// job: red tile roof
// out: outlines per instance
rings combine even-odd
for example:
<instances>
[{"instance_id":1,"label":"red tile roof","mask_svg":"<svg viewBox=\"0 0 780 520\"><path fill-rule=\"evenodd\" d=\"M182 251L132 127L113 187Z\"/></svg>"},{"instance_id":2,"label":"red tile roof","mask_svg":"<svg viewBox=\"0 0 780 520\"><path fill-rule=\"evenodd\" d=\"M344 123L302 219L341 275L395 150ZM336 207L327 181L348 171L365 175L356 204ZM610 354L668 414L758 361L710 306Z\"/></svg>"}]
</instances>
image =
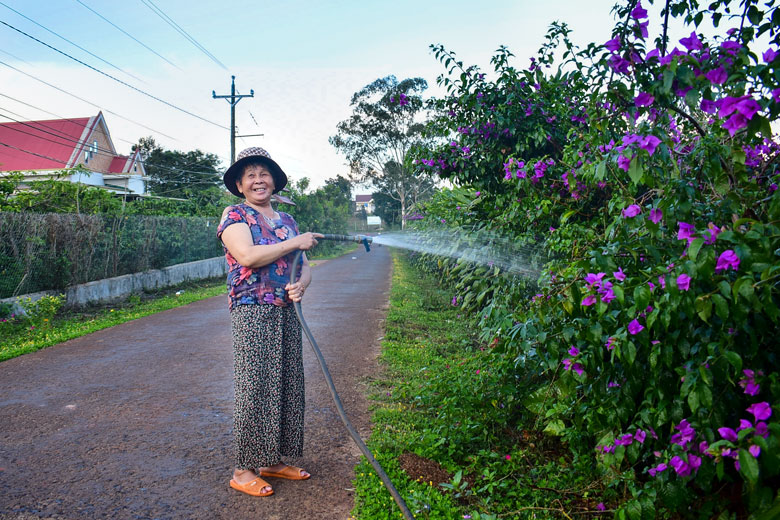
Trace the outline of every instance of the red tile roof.
<instances>
[{"instance_id":1,"label":"red tile roof","mask_svg":"<svg viewBox=\"0 0 780 520\"><path fill-rule=\"evenodd\" d=\"M96 118L82 118L4 123L0 124L0 171L27 170L44 170L65 168L71 166L80 151L81 147L78 143L87 137L90 130L86 127ZM78 146L79 150L73 150Z\"/></svg>"},{"instance_id":2,"label":"red tile roof","mask_svg":"<svg viewBox=\"0 0 780 520\"><path fill-rule=\"evenodd\" d=\"M372 195L356 195L355 198L355 202L368 202L372 201Z\"/></svg>"}]
</instances>

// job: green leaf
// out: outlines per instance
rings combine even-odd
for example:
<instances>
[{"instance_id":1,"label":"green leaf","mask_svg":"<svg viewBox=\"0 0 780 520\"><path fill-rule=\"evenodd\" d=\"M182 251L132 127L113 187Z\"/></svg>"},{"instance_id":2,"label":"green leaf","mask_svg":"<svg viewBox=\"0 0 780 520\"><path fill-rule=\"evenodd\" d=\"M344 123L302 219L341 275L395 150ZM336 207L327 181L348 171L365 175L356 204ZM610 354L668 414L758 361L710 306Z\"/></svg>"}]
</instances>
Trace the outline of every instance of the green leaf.
<instances>
[{"instance_id":1,"label":"green leaf","mask_svg":"<svg viewBox=\"0 0 780 520\"><path fill-rule=\"evenodd\" d=\"M555 436L560 436L565 430L565 426L562 420L556 419L547 424L545 428L544 427L544 432L549 433Z\"/></svg>"},{"instance_id":2,"label":"green leaf","mask_svg":"<svg viewBox=\"0 0 780 520\"><path fill-rule=\"evenodd\" d=\"M614 294L616 298L619 303L623 304L625 299L623 290L620 286L616 285L613 285L612 288Z\"/></svg>"},{"instance_id":3,"label":"green leaf","mask_svg":"<svg viewBox=\"0 0 780 520\"><path fill-rule=\"evenodd\" d=\"M635 345L631 341L627 342L623 351L624 357L628 365L632 365L636 357L636 353L637 351Z\"/></svg>"},{"instance_id":4,"label":"green leaf","mask_svg":"<svg viewBox=\"0 0 780 520\"><path fill-rule=\"evenodd\" d=\"M637 286L634 290L634 297L636 309L639 311L643 311L649 303L651 296L651 294L648 287L643 285L641 286Z\"/></svg>"},{"instance_id":5,"label":"green leaf","mask_svg":"<svg viewBox=\"0 0 780 520\"><path fill-rule=\"evenodd\" d=\"M724 351L723 354L729 363L734 367L736 372L741 373L742 369L742 360L739 354L735 352L731 351Z\"/></svg>"},{"instance_id":6,"label":"green leaf","mask_svg":"<svg viewBox=\"0 0 780 520\"><path fill-rule=\"evenodd\" d=\"M697 391L693 391L688 394L687 400L690 410L694 415L699 407L699 397Z\"/></svg>"},{"instance_id":7,"label":"green leaf","mask_svg":"<svg viewBox=\"0 0 780 520\"><path fill-rule=\"evenodd\" d=\"M713 294L711 297L713 302L715 306L716 313L720 318L724 320L728 317L729 313L728 303L726 301L720 294Z\"/></svg>"},{"instance_id":8,"label":"green leaf","mask_svg":"<svg viewBox=\"0 0 780 520\"><path fill-rule=\"evenodd\" d=\"M701 238L697 238L692 241L689 247L688 252L688 257L693 261L695 261L698 254L705 241Z\"/></svg>"},{"instance_id":9,"label":"green leaf","mask_svg":"<svg viewBox=\"0 0 780 520\"><path fill-rule=\"evenodd\" d=\"M696 389L697 396L700 404L708 409L712 407L712 393L710 388L706 385L700 385Z\"/></svg>"},{"instance_id":10,"label":"green leaf","mask_svg":"<svg viewBox=\"0 0 780 520\"><path fill-rule=\"evenodd\" d=\"M628 173L631 180L634 184L638 183L641 179L644 172L643 168L641 164L638 156L635 156L631 162Z\"/></svg>"},{"instance_id":11,"label":"green leaf","mask_svg":"<svg viewBox=\"0 0 780 520\"><path fill-rule=\"evenodd\" d=\"M709 319L712 313L712 309L713 305L711 300L707 298L701 296L696 299L695 303L695 307L696 311L699 316L703 321L708 322Z\"/></svg>"},{"instance_id":12,"label":"green leaf","mask_svg":"<svg viewBox=\"0 0 780 520\"><path fill-rule=\"evenodd\" d=\"M758 481L759 473L759 468L756 459L745 449L740 449L739 453L740 473L744 476L746 480L752 484L754 484Z\"/></svg>"},{"instance_id":13,"label":"green leaf","mask_svg":"<svg viewBox=\"0 0 780 520\"><path fill-rule=\"evenodd\" d=\"M606 160L600 162L596 168L595 173L595 179L598 180L602 180L605 178L606 174Z\"/></svg>"}]
</instances>

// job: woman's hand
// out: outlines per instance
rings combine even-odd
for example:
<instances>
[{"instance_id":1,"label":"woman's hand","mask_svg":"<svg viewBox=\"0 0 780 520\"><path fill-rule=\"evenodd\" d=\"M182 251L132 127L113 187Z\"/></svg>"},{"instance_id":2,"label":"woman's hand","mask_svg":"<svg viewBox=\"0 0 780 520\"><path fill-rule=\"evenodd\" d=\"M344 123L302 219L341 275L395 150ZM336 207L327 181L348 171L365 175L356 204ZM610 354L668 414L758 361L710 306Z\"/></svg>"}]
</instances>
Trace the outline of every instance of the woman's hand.
<instances>
[{"instance_id":1,"label":"woman's hand","mask_svg":"<svg viewBox=\"0 0 780 520\"><path fill-rule=\"evenodd\" d=\"M300 281L293 284L287 284L285 288L287 292L290 299L294 302L300 302L305 292L306 286Z\"/></svg>"},{"instance_id":2,"label":"woman's hand","mask_svg":"<svg viewBox=\"0 0 780 520\"><path fill-rule=\"evenodd\" d=\"M324 234L308 232L297 236L292 240L295 240L298 249L306 251L311 249L318 244L317 238L323 238Z\"/></svg>"}]
</instances>

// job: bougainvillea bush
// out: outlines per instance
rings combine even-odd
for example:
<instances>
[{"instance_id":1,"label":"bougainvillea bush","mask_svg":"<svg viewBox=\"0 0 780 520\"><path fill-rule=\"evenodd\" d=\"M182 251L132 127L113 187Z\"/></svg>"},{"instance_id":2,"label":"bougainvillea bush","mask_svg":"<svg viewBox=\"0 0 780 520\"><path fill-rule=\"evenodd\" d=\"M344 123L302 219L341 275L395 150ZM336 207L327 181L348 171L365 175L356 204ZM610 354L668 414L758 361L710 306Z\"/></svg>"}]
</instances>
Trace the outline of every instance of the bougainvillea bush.
<instances>
[{"instance_id":1,"label":"bougainvillea bush","mask_svg":"<svg viewBox=\"0 0 780 520\"><path fill-rule=\"evenodd\" d=\"M506 237L520 250L537 249L548 258L537 279L522 279L477 265L439 258L432 265L451 280L454 303L478 312L483 336L494 347L496 364L511 368L515 376L514 410L507 409L507 418L535 415L549 434L560 436L578 457L591 457L607 485L623 490L626 500L616 505L619 517L633 518L675 515L702 517L780 516L780 381L778 377L780 250L779 143L771 132L780 110L780 12L773 1L667 1L657 19L650 19L643 3L635 0L614 8L616 26L603 40L579 49L570 43L566 26L554 24L538 56L524 70L513 67L509 49L498 49L491 74L463 65L447 48L432 47L447 71L439 80L449 95L436 101L438 116L429 128L442 144L416 152L414 164L454 183L420 211L419 228L446 227ZM668 38L670 25L687 27L682 39Z\"/></svg>"}]
</instances>

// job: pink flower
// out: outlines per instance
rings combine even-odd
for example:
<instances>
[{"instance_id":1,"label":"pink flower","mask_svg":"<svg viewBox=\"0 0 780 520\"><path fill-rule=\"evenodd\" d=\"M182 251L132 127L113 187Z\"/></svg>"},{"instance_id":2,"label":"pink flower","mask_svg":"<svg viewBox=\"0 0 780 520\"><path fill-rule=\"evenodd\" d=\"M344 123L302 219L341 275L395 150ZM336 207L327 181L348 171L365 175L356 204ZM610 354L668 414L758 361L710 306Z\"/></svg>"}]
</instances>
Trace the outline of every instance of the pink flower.
<instances>
[{"instance_id":1,"label":"pink flower","mask_svg":"<svg viewBox=\"0 0 780 520\"><path fill-rule=\"evenodd\" d=\"M739 268L740 260L734 251L729 249L723 252L719 257L716 264L715 271L724 271L730 268L736 271Z\"/></svg>"},{"instance_id":2,"label":"pink flower","mask_svg":"<svg viewBox=\"0 0 780 520\"><path fill-rule=\"evenodd\" d=\"M635 98L634 102L637 107L650 106L654 101L654 96L644 92L640 92Z\"/></svg>"},{"instance_id":3,"label":"pink flower","mask_svg":"<svg viewBox=\"0 0 780 520\"><path fill-rule=\"evenodd\" d=\"M649 474L654 477L658 473L660 473L666 470L668 466L667 465L666 463L662 463L655 466L657 467L652 468L649 470Z\"/></svg>"},{"instance_id":4,"label":"pink flower","mask_svg":"<svg viewBox=\"0 0 780 520\"><path fill-rule=\"evenodd\" d=\"M588 285L589 287L596 286L600 286L602 281L606 274L607 273L600 272L598 273L589 273L585 276L584 280Z\"/></svg>"},{"instance_id":5,"label":"pink flower","mask_svg":"<svg viewBox=\"0 0 780 520\"><path fill-rule=\"evenodd\" d=\"M662 220L663 216L662 210L661 210L657 208L650 209L649 220L655 224L657 224Z\"/></svg>"},{"instance_id":6,"label":"pink flower","mask_svg":"<svg viewBox=\"0 0 780 520\"><path fill-rule=\"evenodd\" d=\"M609 337L605 345L608 350L613 350L615 347L615 338L613 337Z\"/></svg>"},{"instance_id":7,"label":"pink flower","mask_svg":"<svg viewBox=\"0 0 780 520\"><path fill-rule=\"evenodd\" d=\"M617 272L613 272L613 276L614 276L616 280L623 281L627 278L626 277L625 273L622 271L622 267L619 267L619 269Z\"/></svg>"},{"instance_id":8,"label":"pink flower","mask_svg":"<svg viewBox=\"0 0 780 520\"><path fill-rule=\"evenodd\" d=\"M619 50L621 46L621 42L619 38L614 38L604 43L604 47L608 50L612 52L615 52Z\"/></svg>"},{"instance_id":9,"label":"pink flower","mask_svg":"<svg viewBox=\"0 0 780 520\"><path fill-rule=\"evenodd\" d=\"M688 291L691 279L691 277L686 274L681 274L676 278L677 285L679 290L684 291Z\"/></svg>"},{"instance_id":10,"label":"pink flower","mask_svg":"<svg viewBox=\"0 0 780 520\"><path fill-rule=\"evenodd\" d=\"M665 278L663 275L659 275L658 280L658 282L662 289L665 289L666 287L666 283Z\"/></svg>"},{"instance_id":11,"label":"pink flower","mask_svg":"<svg viewBox=\"0 0 780 520\"><path fill-rule=\"evenodd\" d=\"M715 243L718 235L723 230L711 222L708 224L708 228L705 231L705 243L710 245Z\"/></svg>"},{"instance_id":12,"label":"pink flower","mask_svg":"<svg viewBox=\"0 0 780 520\"><path fill-rule=\"evenodd\" d=\"M753 426L751 422L745 419L740 419L740 425L737 429L737 431L741 431L745 429L752 428Z\"/></svg>"},{"instance_id":13,"label":"pink flower","mask_svg":"<svg viewBox=\"0 0 780 520\"><path fill-rule=\"evenodd\" d=\"M641 444L643 444L646 438L646 434L643 430L639 429L638 428L634 435L634 439L638 441Z\"/></svg>"},{"instance_id":14,"label":"pink flower","mask_svg":"<svg viewBox=\"0 0 780 520\"><path fill-rule=\"evenodd\" d=\"M581 305L587 307L593 305L596 301L596 296L594 295L588 295L582 300Z\"/></svg>"},{"instance_id":15,"label":"pink flower","mask_svg":"<svg viewBox=\"0 0 780 520\"><path fill-rule=\"evenodd\" d=\"M768 402L763 402L759 403L755 403L746 409L748 412L754 415L756 421L763 421L768 419L772 414L772 410Z\"/></svg>"},{"instance_id":16,"label":"pink flower","mask_svg":"<svg viewBox=\"0 0 780 520\"><path fill-rule=\"evenodd\" d=\"M637 204L633 204L625 208L622 212L622 216L626 218L633 218L640 214L641 210L640 206L636 205Z\"/></svg>"},{"instance_id":17,"label":"pink flower","mask_svg":"<svg viewBox=\"0 0 780 520\"><path fill-rule=\"evenodd\" d=\"M751 445L748 449L749 453L755 458L757 458L760 454L761 450L760 446L756 445Z\"/></svg>"},{"instance_id":18,"label":"pink flower","mask_svg":"<svg viewBox=\"0 0 780 520\"><path fill-rule=\"evenodd\" d=\"M711 70L705 74L705 78L709 80L713 84L719 85L724 84L728 77L728 74L725 69L720 65L718 68Z\"/></svg>"},{"instance_id":19,"label":"pink flower","mask_svg":"<svg viewBox=\"0 0 780 520\"><path fill-rule=\"evenodd\" d=\"M683 222L678 222L678 229L677 240L687 240L689 243L693 241L693 235L695 232L695 227L689 223Z\"/></svg>"},{"instance_id":20,"label":"pink flower","mask_svg":"<svg viewBox=\"0 0 780 520\"><path fill-rule=\"evenodd\" d=\"M654 152L657 147L661 142L659 138L653 135L646 135L639 143L640 148L645 150L652 156Z\"/></svg>"},{"instance_id":21,"label":"pink flower","mask_svg":"<svg viewBox=\"0 0 780 520\"><path fill-rule=\"evenodd\" d=\"M576 356L580 354L580 351L577 347L573 346L572 345L568 351L569 355L574 356Z\"/></svg>"},{"instance_id":22,"label":"pink flower","mask_svg":"<svg viewBox=\"0 0 780 520\"><path fill-rule=\"evenodd\" d=\"M737 433L731 428L726 427L722 427L718 429L718 431L722 438L728 441L736 442L738 438Z\"/></svg>"},{"instance_id":23,"label":"pink flower","mask_svg":"<svg viewBox=\"0 0 780 520\"><path fill-rule=\"evenodd\" d=\"M601 502L596 506L598 511L605 511L606 509L605 504L602 502Z\"/></svg>"},{"instance_id":24,"label":"pink flower","mask_svg":"<svg viewBox=\"0 0 780 520\"><path fill-rule=\"evenodd\" d=\"M623 170L627 172L629 170L631 161L632 158L627 157L621 154L618 158L618 167Z\"/></svg>"},{"instance_id":25,"label":"pink flower","mask_svg":"<svg viewBox=\"0 0 780 520\"><path fill-rule=\"evenodd\" d=\"M511 455L507 454L506 456L505 454L505 459L507 460L511 460Z\"/></svg>"},{"instance_id":26,"label":"pink flower","mask_svg":"<svg viewBox=\"0 0 780 520\"><path fill-rule=\"evenodd\" d=\"M630 322L628 326L628 330L630 334L635 335L644 330L644 327L638 322L639 321L635 319Z\"/></svg>"}]
</instances>

